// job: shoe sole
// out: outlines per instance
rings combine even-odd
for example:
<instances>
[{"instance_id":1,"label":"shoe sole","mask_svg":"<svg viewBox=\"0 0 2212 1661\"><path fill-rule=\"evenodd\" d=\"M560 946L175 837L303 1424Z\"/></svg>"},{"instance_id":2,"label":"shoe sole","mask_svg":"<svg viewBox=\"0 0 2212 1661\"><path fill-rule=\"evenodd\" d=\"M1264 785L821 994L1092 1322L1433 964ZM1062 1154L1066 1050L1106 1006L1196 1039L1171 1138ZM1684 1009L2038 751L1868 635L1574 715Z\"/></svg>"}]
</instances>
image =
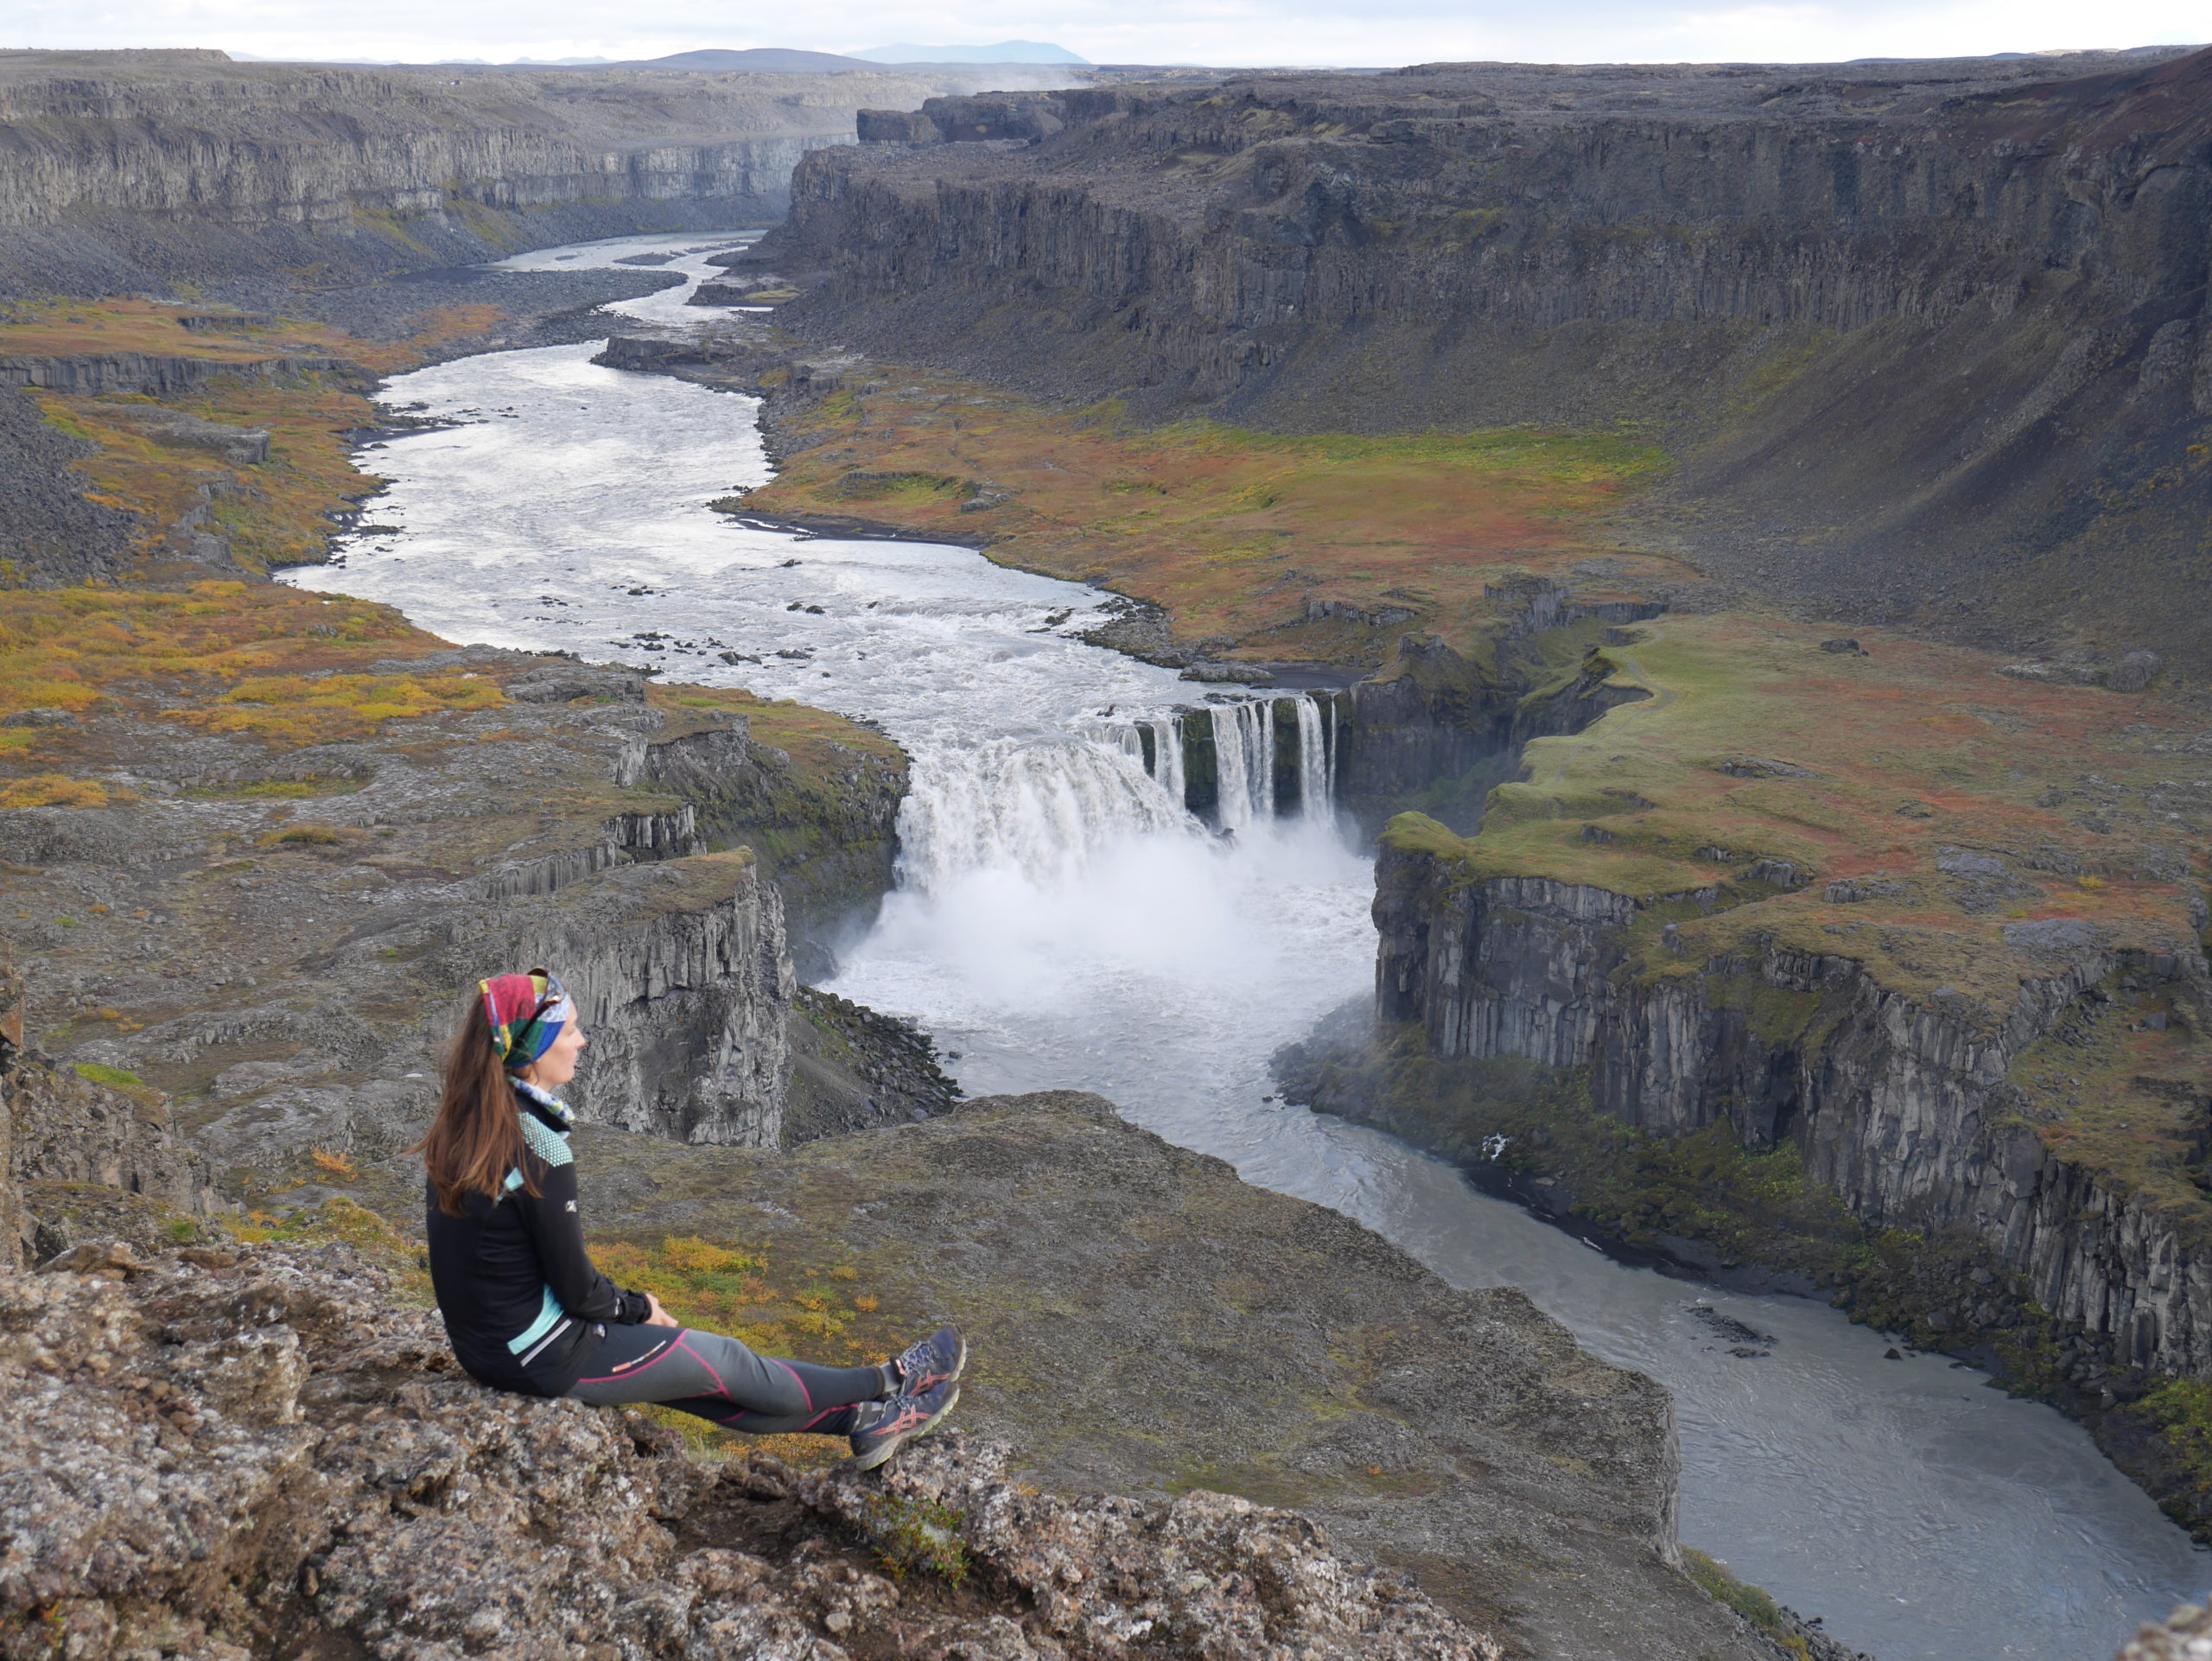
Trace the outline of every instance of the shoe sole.
<instances>
[{"instance_id":1,"label":"shoe sole","mask_svg":"<svg viewBox=\"0 0 2212 1661\"><path fill-rule=\"evenodd\" d=\"M853 1467L856 1471L872 1470L884 1464L906 1442L924 1435L934 1429L952 1410L960 1397L957 1384L938 1411L913 1429L898 1434L868 1453L855 1458Z\"/></svg>"}]
</instances>

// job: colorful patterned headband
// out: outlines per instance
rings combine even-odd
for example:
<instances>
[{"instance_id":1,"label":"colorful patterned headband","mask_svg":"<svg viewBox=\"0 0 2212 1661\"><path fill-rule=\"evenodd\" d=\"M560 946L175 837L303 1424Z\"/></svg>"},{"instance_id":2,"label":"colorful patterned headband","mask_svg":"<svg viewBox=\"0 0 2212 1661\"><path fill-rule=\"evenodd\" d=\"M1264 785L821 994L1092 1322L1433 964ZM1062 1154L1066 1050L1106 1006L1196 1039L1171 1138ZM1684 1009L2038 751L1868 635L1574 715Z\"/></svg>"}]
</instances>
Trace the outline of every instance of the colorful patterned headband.
<instances>
[{"instance_id":1,"label":"colorful patterned headband","mask_svg":"<svg viewBox=\"0 0 2212 1661\"><path fill-rule=\"evenodd\" d=\"M565 1026L576 1019L576 1009L557 977L538 967L525 974L507 974L480 983L480 991L492 1032L493 1044L506 1070L518 1071L537 1061L552 1047Z\"/></svg>"}]
</instances>

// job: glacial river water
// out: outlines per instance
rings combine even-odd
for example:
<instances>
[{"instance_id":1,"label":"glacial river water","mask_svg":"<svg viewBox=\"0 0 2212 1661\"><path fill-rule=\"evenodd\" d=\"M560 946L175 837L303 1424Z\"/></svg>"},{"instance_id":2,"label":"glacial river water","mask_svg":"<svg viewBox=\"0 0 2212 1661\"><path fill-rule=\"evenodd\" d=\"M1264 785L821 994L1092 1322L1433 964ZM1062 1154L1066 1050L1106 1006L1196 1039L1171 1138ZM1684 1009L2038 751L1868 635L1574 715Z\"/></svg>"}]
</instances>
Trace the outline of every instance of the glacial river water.
<instances>
[{"instance_id":1,"label":"glacial river water","mask_svg":"<svg viewBox=\"0 0 2212 1661\"><path fill-rule=\"evenodd\" d=\"M338 564L291 573L301 586L381 599L444 637L662 665L671 679L744 686L878 721L914 758L900 889L842 964L835 990L924 1022L973 1094L1059 1085L1096 1090L1162 1136L1230 1161L1249 1181L1336 1207L1388 1235L1458 1285L1518 1284L1601 1356L1660 1378L1678 1398L1684 1461L1681 1536L1880 1661L2101 1661L2142 1618L2204 1594L2212 1563L2099 1456L2080 1429L1936 1357L1885 1360L1888 1341L1810 1301L1719 1293L1615 1263L1386 1136L1268 1102L1268 1055L1371 982L1370 868L1323 814L1249 826L1225 843L1192 822L1130 752L1131 723L1203 699L1205 688L1073 639L1103 595L941 545L799 538L739 526L705 503L768 477L749 399L667 379L594 367L587 345L481 355L395 379L385 401L464 423L397 438L363 460L392 483ZM635 239L522 256L511 265L569 270L641 251L686 251L673 269L701 276L702 238ZM677 289L609 309L658 322L696 320ZM1735 1356L1712 1310L1771 1336L1764 1356Z\"/></svg>"}]
</instances>

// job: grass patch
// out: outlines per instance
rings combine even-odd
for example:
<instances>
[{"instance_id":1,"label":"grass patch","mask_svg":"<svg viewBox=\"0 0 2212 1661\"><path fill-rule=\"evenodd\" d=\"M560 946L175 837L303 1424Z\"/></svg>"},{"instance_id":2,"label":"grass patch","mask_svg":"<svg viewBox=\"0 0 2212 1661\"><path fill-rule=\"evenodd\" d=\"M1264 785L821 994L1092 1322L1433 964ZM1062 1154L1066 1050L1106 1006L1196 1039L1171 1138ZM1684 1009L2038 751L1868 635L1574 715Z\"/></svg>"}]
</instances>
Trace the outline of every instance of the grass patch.
<instances>
[{"instance_id":1,"label":"grass patch","mask_svg":"<svg viewBox=\"0 0 2212 1661\"><path fill-rule=\"evenodd\" d=\"M594 1243L594 1256L603 1273L626 1288L652 1293L683 1323L727 1333L767 1355L794 1355L839 1366L890 1354L895 1346L886 1326L875 1319L880 1301L863 1289L858 1270L843 1263L818 1270L800 1264L773 1263L766 1248L692 1237L665 1237L655 1244L624 1240Z\"/></svg>"},{"instance_id":2,"label":"grass patch","mask_svg":"<svg viewBox=\"0 0 2212 1661\"><path fill-rule=\"evenodd\" d=\"M0 593L0 712L57 708L80 716L73 725L0 729L0 767L15 775L0 781L0 807L99 807L137 799L83 773L111 763L105 739L82 718L115 713L166 722L178 729L245 735L276 751L372 735L386 722L497 708L505 702L496 678L456 671L365 673L370 665L445 650L445 645L379 605L331 599L273 584L212 581L178 589L72 589ZM359 788L357 781L315 780L215 788L206 794L293 800Z\"/></svg>"},{"instance_id":3,"label":"grass patch","mask_svg":"<svg viewBox=\"0 0 2212 1661\"><path fill-rule=\"evenodd\" d=\"M315 824L295 824L267 834L257 839L256 845L265 848L276 848L290 845L324 847L339 845L346 838L338 828Z\"/></svg>"},{"instance_id":4,"label":"grass patch","mask_svg":"<svg viewBox=\"0 0 2212 1661\"><path fill-rule=\"evenodd\" d=\"M2005 932L2018 923L2085 927L2107 944L2146 952L2190 952L2198 881L2176 855L2176 838L2212 829L2212 815L2176 774L2204 769L2169 752L2191 723L2187 711L2145 699L2004 679L1984 655L1919 641L1882 639L1878 659L1822 652L1818 630L1755 617L1674 615L1640 627L1633 640L1597 646L1582 676L1645 694L1611 709L1576 735L1534 739L1522 752L1522 777L1491 792L1478 835L1459 838L1431 820L1402 818L1386 831L1385 846L1446 862L1454 885L1508 876L1550 878L1630 897L1655 915L1634 937L1636 972L1662 978L1774 946L1863 963L1886 990L1961 999L1991 1028L2007 1015L2024 982L2051 971L2043 958ZM1656 914L1684 895L1707 895L1694 911Z\"/></svg>"},{"instance_id":5,"label":"grass patch","mask_svg":"<svg viewBox=\"0 0 2212 1661\"><path fill-rule=\"evenodd\" d=\"M1780 1609L1770 1594L1737 1578L1725 1565L1694 1549L1682 1548L1684 1569L1694 1582L1714 1599L1726 1606L1775 1641L1784 1652L1807 1661L1810 1651L1803 1639L1788 1631Z\"/></svg>"},{"instance_id":6,"label":"grass patch","mask_svg":"<svg viewBox=\"0 0 2212 1661\"><path fill-rule=\"evenodd\" d=\"M121 1091L143 1091L149 1088L144 1080L133 1072L105 1065L94 1063L75 1063L72 1069L80 1077L92 1083Z\"/></svg>"},{"instance_id":7,"label":"grass patch","mask_svg":"<svg viewBox=\"0 0 2212 1661\"><path fill-rule=\"evenodd\" d=\"M76 808L94 808L105 806L118 795L128 796L128 792L112 792L99 782L74 780L54 773L41 773L0 785L0 810L53 806Z\"/></svg>"},{"instance_id":8,"label":"grass patch","mask_svg":"<svg viewBox=\"0 0 2212 1661\"><path fill-rule=\"evenodd\" d=\"M916 1498L877 1491L863 1494L855 1505L855 1522L891 1578L902 1581L910 1575L923 1575L957 1588L967 1581L973 1566L963 1538L965 1515L954 1509Z\"/></svg>"},{"instance_id":9,"label":"grass patch","mask_svg":"<svg viewBox=\"0 0 2212 1661\"><path fill-rule=\"evenodd\" d=\"M2212 1511L2212 1384L2193 1378L2166 1380L2136 1403L2135 1413L2157 1429L2171 1467L2171 1480L2183 1487L2199 1514Z\"/></svg>"}]
</instances>

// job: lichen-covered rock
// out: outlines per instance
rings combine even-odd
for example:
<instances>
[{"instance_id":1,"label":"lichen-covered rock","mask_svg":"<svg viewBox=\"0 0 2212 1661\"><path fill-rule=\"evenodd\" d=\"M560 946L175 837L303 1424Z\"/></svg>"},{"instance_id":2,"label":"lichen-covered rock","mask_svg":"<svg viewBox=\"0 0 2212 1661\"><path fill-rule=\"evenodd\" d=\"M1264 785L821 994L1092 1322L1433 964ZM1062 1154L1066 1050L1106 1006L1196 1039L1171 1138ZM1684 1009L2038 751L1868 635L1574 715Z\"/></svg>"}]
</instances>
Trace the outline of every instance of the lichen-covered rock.
<instances>
[{"instance_id":1,"label":"lichen-covered rock","mask_svg":"<svg viewBox=\"0 0 2212 1661\"><path fill-rule=\"evenodd\" d=\"M2212 1661L2212 1610L2187 1604L2173 1612L2165 1622L2144 1624L2138 1634L2120 1652L2120 1661Z\"/></svg>"},{"instance_id":2,"label":"lichen-covered rock","mask_svg":"<svg viewBox=\"0 0 2212 1661\"><path fill-rule=\"evenodd\" d=\"M1142 1646L1225 1661L1416 1655L1444 1661L1500 1661L1499 1645L1444 1615L1404 1577L1350 1567L1332 1552L1325 1532L1303 1515L1201 1490L1165 1503L1096 1497L1066 1499L1008 1485L1002 1444L967 1442L957 1435L939 1437L887 1471L880 1483L862 1483L833 1473L802 1484L804 1503L895 1552L901 1537L957 1527L957 1543L1033 1604L1055 1645L1037 1653L1116 1658Z\"/></svg>"},{"instance_id":3,"label":"lichen-covered rock","mask_svg":"<svg viewBox=\"0 0 2212 1661\"><path fill-rule=\"evenodd\" d=\"M1496 1661L1501 1651L1397 1578L1347 1566L1304 1517L1207 1492L1163 1503L1044 1497L1005 1480L1006 1449L948 1434L911 1448L887 1473L862 1477L842 1467L801 1476L765 1454L707 1462L643 1416L487 1391L456 1372L435 1315L397 1299L390 1276L346 1245L194 1248L153 1255L113 1242L81 1244L42 1273L0 1276L0 1656L10 1661L345 1652L416 1661L487 1654L545 1661L831 1661L888 1651L950 1661L1056 1661L1129 1655Z\"/></svg>"}]
</instances>

